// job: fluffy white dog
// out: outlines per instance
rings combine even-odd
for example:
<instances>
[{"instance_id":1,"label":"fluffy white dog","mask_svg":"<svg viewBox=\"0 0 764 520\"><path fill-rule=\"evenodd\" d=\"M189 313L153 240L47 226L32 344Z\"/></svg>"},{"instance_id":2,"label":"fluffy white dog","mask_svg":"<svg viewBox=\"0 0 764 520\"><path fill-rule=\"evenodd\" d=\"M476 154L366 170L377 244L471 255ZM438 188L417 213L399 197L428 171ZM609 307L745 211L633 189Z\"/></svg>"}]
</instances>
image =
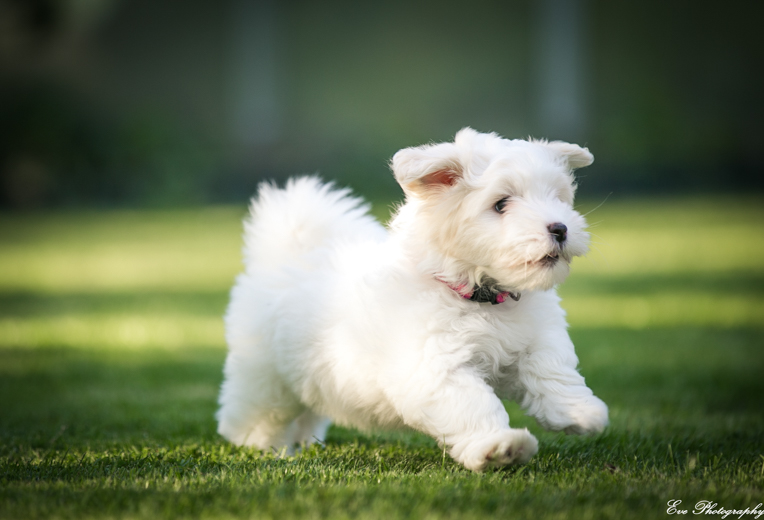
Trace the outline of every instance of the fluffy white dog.
<instances>
[{"instance_id":1,"label":"fluffy white dog","mask_svg":"<svg viewBox=\"0 0 764 520\"><path fill-rule=\"evenodd\" d=\"M245 223L245 270L234 286L226 318L228 351L220 400L218 432L235 444L288 450L322 440L331 421L365 430L407 426L425 433L449 447L451 456L470 470L528 461L537 451L537 440L525 429L513 429L500 398L516 399L546 429L582 434L601 432L608 422L607 406L585 385L554 286L567 278L571 259L589 249L584 218L572 208L575 187L571 170L592 164L593 157L585 148L562 142L510 140L464 128L452 142L403 149L394 155L391 167L407 198L386 230L369 215L364 202L311 177L290 180L284 189L262 184Z\"/></svg>"}]
</instances>

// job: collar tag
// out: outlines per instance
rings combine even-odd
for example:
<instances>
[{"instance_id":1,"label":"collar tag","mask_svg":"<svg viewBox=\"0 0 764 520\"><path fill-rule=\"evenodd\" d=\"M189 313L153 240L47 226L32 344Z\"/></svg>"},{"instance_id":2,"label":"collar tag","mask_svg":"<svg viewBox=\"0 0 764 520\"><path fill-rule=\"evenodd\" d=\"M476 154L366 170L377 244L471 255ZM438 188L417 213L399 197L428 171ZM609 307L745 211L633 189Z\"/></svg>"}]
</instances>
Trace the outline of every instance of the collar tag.
<instances>
[{"instance_id":1,"label":"collar tag","mask_svg":"<svg viewBox=\"0 0 764 520\"><path fill-rule=\"evenodd\" d=\"M504 303L508 298L518 302L522 294L509 291L498 291L495 287L489 286L476 286L468 292L464 292L466 285L464 284L457 286L446 284L453 290L465 299L481 303L489 302L493 305Z\"/></svg>"}]
</instances>

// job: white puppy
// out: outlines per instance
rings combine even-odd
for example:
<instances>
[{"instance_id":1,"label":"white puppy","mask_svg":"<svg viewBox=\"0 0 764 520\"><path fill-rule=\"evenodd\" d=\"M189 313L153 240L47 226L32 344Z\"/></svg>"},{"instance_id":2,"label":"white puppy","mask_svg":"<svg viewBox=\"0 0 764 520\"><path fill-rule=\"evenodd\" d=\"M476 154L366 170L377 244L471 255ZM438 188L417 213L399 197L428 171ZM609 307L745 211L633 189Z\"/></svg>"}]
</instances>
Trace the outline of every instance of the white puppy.
<instances>
[{"instance_id":1,"label":"white puppy","mask_svg":"<svg viewBox=\"0 0 764 520\"><path fill-rule=\"evenodd\" d=\"M571 259L588 251L584 218L573 209L573 169L589 165L594 159L587 149L563 142L509 140L464 128L452 142L404 149L393 156L392 168L407 197L387 231L369 215L363 202L312 177L289 180L285 189L262 184L245 225L245 270L234 286L226 318L228 353L218 415L220 433L235 444L287 450L323 440L330 421L364 430L407 426L425 433L449 447L451 456L470 470L528 461L537 451L537 440L525 429L513 429L500 398L516 399L544 428L580 434L601 432L608 422L607 406L585 385L554 286L566 279Z\"/></svg>"}]
</instances>

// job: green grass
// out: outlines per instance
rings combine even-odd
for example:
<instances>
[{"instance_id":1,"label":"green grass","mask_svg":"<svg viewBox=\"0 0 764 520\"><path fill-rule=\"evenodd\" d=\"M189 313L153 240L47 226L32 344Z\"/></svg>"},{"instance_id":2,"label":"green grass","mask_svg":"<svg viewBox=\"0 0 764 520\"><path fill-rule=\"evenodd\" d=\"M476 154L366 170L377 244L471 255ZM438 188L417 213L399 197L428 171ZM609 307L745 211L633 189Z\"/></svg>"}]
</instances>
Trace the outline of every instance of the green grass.
<instances>
[{"instance_id":1,"label":"green grass","mask_svg":"<svg viewBox=\"0 0 764 520\"><path fill-rule=\"evenodd\" d=\"M222 321L228 290L240 266L240 208L145 212L85 212L0 215L0 518L660 518L666 516L666 502L678 498L689 512L698 500L711 500L728 509L756 506L764 497L764 243L757 237L764 214L764 199L753 198L611 201L589 215L594 239L592 254L575 262L573 273L561 290L586 382L611 406L611 425L601 437L581 438L543 432L512 403L507 403L513 425L529 427L540 440L540 453L527 465L474 475L451 462L430 438L411 432L365 434L333 426L325 447L312 447L300 456L283 458L231 446L216 435L213 415L225 352Z\"/></svg>"}]
</instances>

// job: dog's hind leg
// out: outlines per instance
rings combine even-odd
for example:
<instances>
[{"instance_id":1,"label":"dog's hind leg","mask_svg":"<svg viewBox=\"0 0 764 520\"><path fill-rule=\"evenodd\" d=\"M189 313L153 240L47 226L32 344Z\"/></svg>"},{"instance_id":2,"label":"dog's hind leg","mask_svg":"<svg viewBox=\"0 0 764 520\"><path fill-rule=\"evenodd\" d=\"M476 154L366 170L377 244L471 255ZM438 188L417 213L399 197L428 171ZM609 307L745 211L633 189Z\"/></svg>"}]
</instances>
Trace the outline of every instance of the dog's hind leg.
<instances>
[{"instance_id":1,"label":"dog's hind leg","mask_svg":"<svg viewBox=\"0 0 764 520\"><path fill-rule=\"evenodd\" d=\"M289 446L296 445L302 447L306 447L316 442L323 443L325 439L327 431L331 423L330 419L316 414L307 408L303 413L298 416L289 427Z\"/></svg>"},{"instance_id":2,"label":"dog's hind leg","mask_svg":"<svg viewBox=\"0 0 764 520\"><path fill-rule=\"evenodd\" d=\"M258 360L230 353L226 361L225 370L226 378L221 390L220 399L220 408L217 414L219 433L233 443L238 445L253 446L264 450L273 449L278 451L285 446L291 452L294 447L294 430L291 426L304 410L301 403L279 378L272 367L258 362Z\"/></svg>"}]
</instances>

